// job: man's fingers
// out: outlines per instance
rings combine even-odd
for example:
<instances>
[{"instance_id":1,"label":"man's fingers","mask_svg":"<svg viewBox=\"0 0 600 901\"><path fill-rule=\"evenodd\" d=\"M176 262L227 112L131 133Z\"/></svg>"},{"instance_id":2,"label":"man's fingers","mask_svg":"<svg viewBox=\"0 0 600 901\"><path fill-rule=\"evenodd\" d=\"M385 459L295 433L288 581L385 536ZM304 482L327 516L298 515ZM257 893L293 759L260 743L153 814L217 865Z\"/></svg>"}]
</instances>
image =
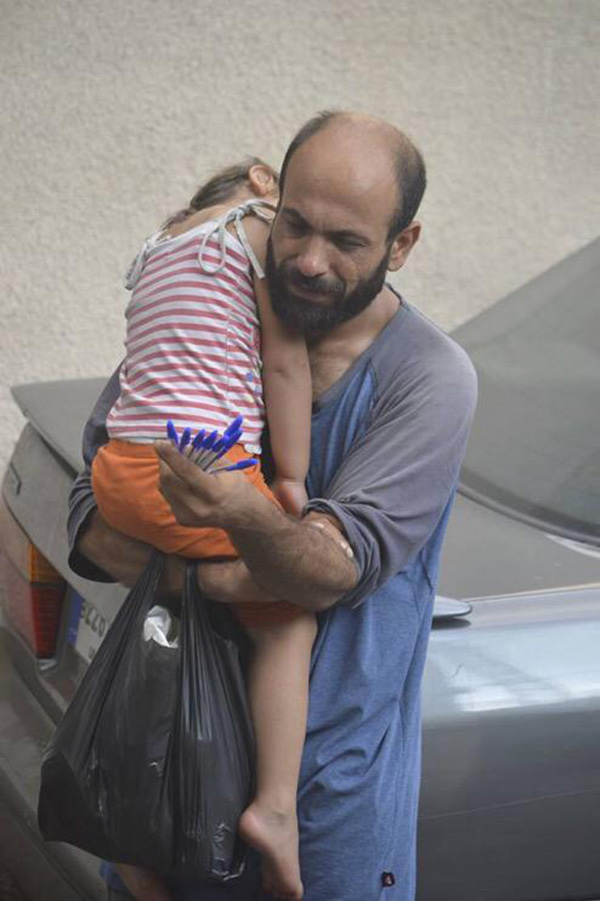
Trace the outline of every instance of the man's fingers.
<instances>
[{"instance_id":1,"label":"man's fingers","mask_svg":"<svg viewBox=\"0 0 600 901\"><path fill-rule=\"evenodd\" d=\"M161 458L159 461L159 491L168 499L167 495L172 495L174 491L183 489L187 490L186 486L173 470Z\"/></svg>"},{"instance_id":2,"label":"man's fingers","mask_svg":"<svg viewBox=\"0 0 600 901\"><path fill-rule=\"evenodd\" d=\"M167 470L161 465L161 476L168 475L168 470L170 470L183 481L189 484L193 484L198 481L199 470L193 463L182 455L169 441L155 441L154 447L156 452L160 459L168 468Z\"/></svg>"},{"instance_id":3,"label":"man's fingers","mask_svg":"<svg viewBox=\"0 0 600 901\"><path fill-rule=\"evenodd\" d=\"M194 526L217 525L216 518L219 498L216 484L218 478L204 473L168 442L161 441L154 444L159 460L159 491L168 502L177 520L181 525Z\"/></svg>"}]
</instances>

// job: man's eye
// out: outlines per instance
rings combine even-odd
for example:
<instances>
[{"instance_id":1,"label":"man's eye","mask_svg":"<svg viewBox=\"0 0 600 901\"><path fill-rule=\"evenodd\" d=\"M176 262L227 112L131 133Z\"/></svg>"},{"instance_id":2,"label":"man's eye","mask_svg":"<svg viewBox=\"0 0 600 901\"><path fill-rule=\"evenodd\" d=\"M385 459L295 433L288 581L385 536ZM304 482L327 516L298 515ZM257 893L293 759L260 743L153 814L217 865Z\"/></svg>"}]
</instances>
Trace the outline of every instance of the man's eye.
<instances>
[{"instance_id":1,"label":"man's eye","mask_svg":"<svg viewBox=\"0 0 600 901\"><path fill-rule=\"evenodd\" d=\"M303 223L296 220L286 220L286 224L287 230L291 233L295 235L300 235L306 232L306 225Z\"/></svg>"},{"instance_id":2,"label":"man's eye","mask_svg":"<svg viewBox=\"0 0 600 901\"><path fill-rule=\"evenodd\" d=\"M351 238L339 237L334 240L335 245L341 250L347 252L351 252L360 249L363 245L356 240Z\"/></svg>"}]
</instances>

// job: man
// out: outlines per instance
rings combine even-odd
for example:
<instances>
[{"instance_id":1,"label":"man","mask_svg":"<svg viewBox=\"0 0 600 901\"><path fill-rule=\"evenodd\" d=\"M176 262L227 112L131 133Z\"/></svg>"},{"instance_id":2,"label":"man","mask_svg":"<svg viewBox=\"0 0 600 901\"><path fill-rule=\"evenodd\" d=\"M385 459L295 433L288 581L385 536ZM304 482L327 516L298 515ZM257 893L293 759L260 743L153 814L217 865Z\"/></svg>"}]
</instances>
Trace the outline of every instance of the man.
<instances>
[{"instance_id":1,"label":"man","mask_svg":"<svg viewBox=\"0 0 600 901\"><path fill-rule=\"evenodd\" d=\"M319 613L319 632L313 652L309 719L298 797L302 873L306 901L412 901L415 893L415 844L420 758L420 690L441 546L474 407L476 390L473 370L464 352L385 284L385 273L402 268L421 233L415 216L426 183L422 156L404 135L382 120L343 113L326 113L311 119L291 143L281 171L281 202L272 228L267 271L275 313L307 334L314 391L309 502L302 521L290 519L262 498L236 474L208 477L164 443L156 446L162 459L162 489L182 525L216 525L227 529L241 556L238 562L199 566L199 583L210 597L230 603L282 598ZM70 527L73 566L83 575L105 571L127 583L136 580L150 549L110 531L96 513L88 475L84 473L73 489ZM86 462L105 438L103 420L119 389L113 376L92 417L85 435ZM224 890L197 889L185 898L257 898L256 891L248 881ZM174 586L180 577L181 564L174 560L169 573Z\"/></svg>"}]
</instances>

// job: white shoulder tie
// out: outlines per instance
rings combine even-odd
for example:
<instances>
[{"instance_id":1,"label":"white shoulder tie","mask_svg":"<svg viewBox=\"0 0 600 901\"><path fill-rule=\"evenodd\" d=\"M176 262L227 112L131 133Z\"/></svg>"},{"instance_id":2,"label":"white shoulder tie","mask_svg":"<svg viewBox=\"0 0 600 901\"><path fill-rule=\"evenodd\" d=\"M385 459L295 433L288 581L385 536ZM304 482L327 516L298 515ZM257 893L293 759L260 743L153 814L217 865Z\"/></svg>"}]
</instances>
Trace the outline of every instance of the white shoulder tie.
<instances>
[{"instance_id":1,"label":"white shoulder tie","mask_svg":"<svg viewBox=\"0 0 600 901\"><path fill-rule=\"evenodd\" d=\"M228 225L232 223L237 236L245 251L252 267L259 279L264 278L264 271L257 258L251 246L242 223L244 216L251 214L257 216L266 222L271 223L271 218L265 210L276 211L276 206L266 201L258 199L247 201L227 211L204 236L198 255L198 263L203 272L207 274L216 274L224 268L226 260L226 230ZM219 262L214 266L210 266L204 258L208 243L215 234L219 244Z\"/></svg>"}]
</instances>

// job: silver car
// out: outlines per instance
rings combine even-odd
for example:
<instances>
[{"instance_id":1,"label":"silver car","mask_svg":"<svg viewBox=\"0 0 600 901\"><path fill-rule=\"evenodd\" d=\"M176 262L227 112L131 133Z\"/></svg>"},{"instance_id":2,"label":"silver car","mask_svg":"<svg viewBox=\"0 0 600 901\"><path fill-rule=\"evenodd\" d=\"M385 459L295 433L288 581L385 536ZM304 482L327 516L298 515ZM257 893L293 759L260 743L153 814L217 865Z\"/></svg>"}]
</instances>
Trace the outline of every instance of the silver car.
<instances>
[{"instance_id":1,"label":"silver car","mask_svg":"<svg viewBox=\"0 0 600 901\"><path fill-rule=\"evenodd\" d=\"M455 332L474 360L480 378L480 404L446 541L424 685L424 737L419 846L419 901L551 901L600 898L600 441L600 245L600 240L570 257ZM4 476L0 522L3 619L0 652L0 884L18 884L26 897L45 901L105 898L96 860L76 849L40 840L35 814L42 751L125 596L123 588L78 579L68 568L65 532L69 486L81 465L80 443L83 424L104 382L100 378L20 386L12 393L28 420Z\"/></svg>"}]
</instances>

